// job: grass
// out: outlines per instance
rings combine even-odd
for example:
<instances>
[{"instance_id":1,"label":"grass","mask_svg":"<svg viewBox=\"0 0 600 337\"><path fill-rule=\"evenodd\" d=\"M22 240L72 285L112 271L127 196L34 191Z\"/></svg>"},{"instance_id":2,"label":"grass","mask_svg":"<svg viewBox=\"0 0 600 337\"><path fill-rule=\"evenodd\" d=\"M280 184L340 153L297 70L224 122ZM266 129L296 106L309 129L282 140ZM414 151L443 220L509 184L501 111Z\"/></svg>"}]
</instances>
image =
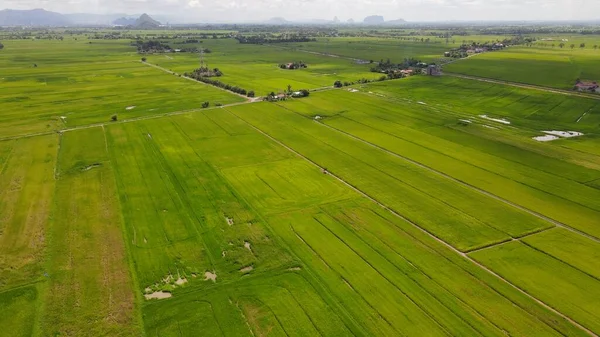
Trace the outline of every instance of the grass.
<instances>
[{"instance_id":1,"label":"grass","mask_svg":"<svg viewBox=\"0 0 600 337\"><path fill-rule=\"evenodd\" d=\"M196 103L206 100L234 103L242 98L180 78L143 64L127 40L89 40L78 34L63 41L7 40L0 61L9 90L0 119L0 147L0 325L16 336L77 335L346 336L448 336L582 336L587 334L564 316L599 334L598 241L555 225L548 217L598 237L600 160L597 148L597 101L462 79L418 77L354 87L359 91L329 90L278 103L253 103L200 110ZM349 60L278 47L323 51L358 58L385 56L431 58L447 47L436 38L429 44L382 38L342 39L280 46L241 45L232 39L209 39L201 44L214 51L206 56L210 66L222 68L224 82L267 93L287 86L313 88L332 85L333 80L369 76L368 65L358 65ZM181 73L196 68L197 56L189 54L148 55L149 61ZM541 144L530 139L546 128L584 131L584 137ZM307 70L283 71L275 65L300 59L310 64ZM511 120L510 126L479 118L482 114ZM158 300L144 297L157 291L171 297ZM472 258L506 279L495 277ZM119 121L108 121L115 110Z\"/></svg>"},{"instance_id":2,"label":"grass","mask_svg":"<svg viewBox=\"0 0 600 337\"><path fill-rule=\"evenodd\" d=\"M117 115L119 119L125 119L200 108L204 101L224 104L242 101L241 98L210 86L185 80L142 64L124 41L89 44L83 41L66 40L62 42L48 41L10 41L0 57L0 64L4 70L0 82L8 87L0 101L5 109L0 119L0 128L2 137L31 133L45 132L94 123L109 122L112 115Z\"/></svg>"},{"instance_id":3,"label":"grass","mask_svg":"<svg viewBox=\"0 0 600 337\"><path fill-rule=\"evenodd\" d=\"M471 256L529 293L545 302L596 333L600 330L598 322L600 304L598 302L599 280L588 275L562 262L518 242L512 242L500 246L472 253Z\"/></svg>"},{"instance_id":4,"label":"grass","mask_svg":"<svg viewBox=\"0 0 600 337\"><path fill-rule=\"evenodd\" d=\"M102 127L69 132L62 135L58 166L60 174L57 182L53 218L50 225L47 265L49 275L49 286L44 303L43 335L115 335L127 336L139 334L141 323L136 314L135 292L128 264L128 256L122 233L122 225L114 175L109 161ZM98 322L92 326L81 325L86 321ZM90 265L88 261L98 261Z\"/></svg>"},{"instance_id":5,"label":"grass","mask_svg":"<svg viewBox=\"0 0 600 337\"><path fill-rule=\"evenodd\" d=\"M545 47L537 44L532 47L525 47L521 46L511 47L503 51L487 53L453 63L444 67L444 71L483 77L563 89L572 89L577 79L596 81L600 78L600 73L595 65L600 57L600 51L592 49L590 44L584 49L578 48L579 43L574 50L567 46L572 42L568 42L566 47L562 49L557 46L553 48L549 46Z\"/></svg>"},{"instance_id":6,"label":"grass","mask_svg":"<svg viewBox=\"0 0 600 337\"><path fill-rule=\"evenodd\" d=\"M431 232L462 250L468 250L509 239L511 235L515 236L550 226L541 221L503 205L496 201L454 183L396 157L339 133L331 132L324 127L299 115L279 107L261 105L261 110L255 106L234 107L230 110L324 167L408 218L418 223ZM436 209L435 213L428 212L431 209Z\"/></svg>"},{"instance_id":7,"label":"grass","mask_svg":"<svg viewBox=\"0 0 600 337\"><path fill-rule=\"evenodd\" d=\"M48 221L50 217L55 184L54 173L58 141L56 135L23 139L10 143L11 149L0 176L0 234L0 291L16 285L34 282L44 278L43 262L46 244L46 232Z\"/></svg>"},{"instance_id":8,"label":"grass","mask_svg":"<svg viewBox=\"0 0 600 337\"><path fill-rule=\"evenodd\" d=\"M325 38L321 38L316 42L285 44L286 46L300 50L304 50L366 60L372 60L376 62L389 59L393 62L399 63L406 58L413 58L427 62L434 62L443 57L444 52L456 46L456 42L454 45L447 45L440 39L432 38L430 43L398 40L396 39L378 38L362 37L360 38L352 37L346 38L337 38L331 39Z\"/></svg>"},{"instance_id":9,"label":"grass","mask_svg":"<svg viewBox=\"0 0 600 337\"><path fill-rule=\"evenodd\" d=\"M0 292L0 323L3 327L5 332L10 332L10 336L16 336L20 337L31 336L36 332L35 319L38 306L39 294L38 290L36 286L29 286L7 291Z\"/></svg>"},{"instance_id":10,"label":"grass","mask_svg":"<svg viewBox=\"0 0 600 337\"><path fill-rule=\"evenodd\" d=\"M287 91L287 86L291 85L293 89L310 89L333 86L336 80L353 82L362 78L375 79L379 78L381 74L371 73L369 65L359 65L351 60L330 57L282 49L276 46L268 46L239 44L235 39L225 40L207 40L201 46L209 49L213 52L204 55L205 62L212 68L218 68L225 74L217 80L225 83L238 86L247 90L254 90L257 96L264 96L272 91L277 92ZM179 73L191 72L199 66L199 55L190 53L178 53L167 56L163 55L148 55L147 59L149 63L156 64ZM279 64L302 61L308 65L308 69L284 70L279 68Z\"/></svg>"},{"instance_id":11,"label":"grass","mask_svg":"<svg viewBox=\"0 0 600 337\"><path fill-rule=\"evenodd\" d=\"M600 279L600 271L599 264L600 243L583 237L582 236L564 229L557 228L522 239L522 242L534 249L535 249L555 258L597 279Z\"/></svg>"}]
</instances>

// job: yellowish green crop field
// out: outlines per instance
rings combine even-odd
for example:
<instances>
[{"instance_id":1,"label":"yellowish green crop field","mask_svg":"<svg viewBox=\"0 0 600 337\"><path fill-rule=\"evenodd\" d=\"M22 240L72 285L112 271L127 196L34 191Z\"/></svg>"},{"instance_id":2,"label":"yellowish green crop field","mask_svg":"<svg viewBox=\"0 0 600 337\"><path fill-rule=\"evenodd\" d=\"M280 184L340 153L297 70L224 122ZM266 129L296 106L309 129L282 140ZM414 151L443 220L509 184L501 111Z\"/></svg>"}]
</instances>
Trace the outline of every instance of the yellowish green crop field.
<instances>
[{"instance_id":1,"label":"yellowish green crop field","mask_svg":"<svg viewBox=\"0 0 600 337\"><path fill-rule=\"evenodd\" d=\"M0 54L2 101L0 124L0 336L581 336L600 335L600 154L598 150L600 99L449 76L418 76L335 89L332 81L378 75L347 58L364 58L374 47L378 58L400 48L406 57L434 55L443 40L411 50L405 40L344 38L298 44L244 45L230 38L210 39L201 43L212 50L204 60L224 72L221 81L255 91L259 95L287 87L313 89L308 97L272 102L250 99L176 75L196 68L198 55L178 53L138 55L128 40L89 40L79 33L62 41L6 40ZM532 139L552 130L583 133L546 142ZM276 64L296 60L308 62L309 69L281 70ZM344 57L308 53L311 43L319 50L324 46Z\"/></svg>"}]
</instances>

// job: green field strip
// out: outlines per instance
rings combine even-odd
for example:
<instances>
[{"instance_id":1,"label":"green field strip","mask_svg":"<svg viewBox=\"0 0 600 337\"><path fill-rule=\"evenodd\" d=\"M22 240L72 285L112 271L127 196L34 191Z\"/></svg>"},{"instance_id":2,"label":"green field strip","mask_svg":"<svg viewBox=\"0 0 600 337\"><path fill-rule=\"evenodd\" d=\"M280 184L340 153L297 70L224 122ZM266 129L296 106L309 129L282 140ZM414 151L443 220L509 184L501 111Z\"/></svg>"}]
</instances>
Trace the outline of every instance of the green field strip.
<instances>
[{"instance_id":1,"label":"green field strip","mask_svg":"<svg viewBox=\"0 0 600 337\"><path fill-rule=\"evenodd\" d=\"M338 240L325 229L311 216L304 217L291 223L294 232L325 261L334 273L342 277L350 283L352 289L356 292L393 328L395 332L401 335L409 335L417 333L427 333L433 335L448 335L449 333L406 296L400 289L384 277L366 262L361 260L360 256L353 252L342 242Z\"/></svg>"},{"instance_id":2,"label":"green field strip","mask_svg":"<svg viewBox=\"0 0 600 337\"><path fill-rule=\"evenodd\" d=\"M135 263L136 271L141 288L158 283L168 275L176 275L181 272L188 276L192 273L199 273L209 269L210 263L188 211L181 200L160 161L156 160L157 153L148 143L150 139L135 124L121 124L106 128L106 132L111 156L116 174L123 216L126 226L126 237Z\"/></svg>"},{"instance_id":3,"label":"green field strip","mask_svg":"<svg viewBox=\"0 0 600 337\"><path fill-rule=\"evenodd\" d=\"M7 140L5 141L0 141L0 175L4 174L4 169L11 155L14 148L15 141L11 140Z\"/></svg>"},{"instance_id":4,"label":"green field strip","mask_svg":"<svg viewBox=\"0 0 600 337\"><path fill-rule=\"evenodd\" d=\"M562 161L594 171L600 170L600 157L587 153L575 150L567 147L563 147L560 143L551 144L546 143L542 144L524 139L531 135L520 132L510 132L498 129L491 131L490 129L479 127L474 128L470 127L468 128L460 128L459 131L475 136L479 139L486 140L490 140L499 143L504 144L533 153ZM569 141L562 143L570 145L575 144L582 139L569 139ZM585 137L584 142L591 138ZM560 173L552 172L548 172L558 175ZM447 127L457 128L449 125Z\"/></svg>"},{"instance_id":5,"label":"green field strip","mask_svg":"<svg viewBox=\"0 0 600 337\"><path fill-rule=\"evenodd\" d=\"M7 336L22 337L32 336L39 333L37 323L37 310L39 306L39 295L38 287L34 286L28 286L0 293L0 324L3 330L2 334L7 333Z\"/></svg>"},{"instance_id":6,"label":"green field strip","mask_svg":"<svg viewBox=\"0 0 600 337\"><path fill-rule=\"evenodd\" d=\"M464 208L470 202L481 202L481 196L476 193L451 182L444 183L444 178L434 178L435 184L421 183L418 188L429 190L440 184L460 193L474 193L466 202L459 198L450 199L448 195L436 194L435 199L429 199L436 192L429 192L427 199L414 194L407 198L399 199L398 195L406 195L410 189L399 192L400 185L366 164L360 166L360 161L353 157L345 158L343 150L355 152L360 149L364 154L361 158L371 158L369 164L377 166L402 180L407 173L416 181L423 180L424 175L428 179L436 176L419 169L413 173L406 171L401 176L397 174L398 167L412 166L388 155L374 153L371 148L345 136L328 133L326 137L317 133L321 126L302 118L295 118L282 111L279 115L294 121L294 125L302 125L303 129L299 130L283 122L279 122L277 117L268 111L261 111L260 117L256 114L251 114L252 122L259 125L278 137L298 148L312 159L320 162L320 166L328 167L330 171L349 180L352 184L416 222L427 227L436 234L456 244L460 244L461 249L473 249L483 245L506 240L509 235L496 236L495 239L475 240L469 245L464 245L469 238L465 236L465 221L459 223L451 217L446 217L439 223L446 223L450 221L454 224L449 227L441 227L431 222L435 216L449 206L438 202L433 208L437 210L436 214L422 213L417 217L415 211L425 210L425 206L430 204L438 198L457 206L459 201L464 203L459 207ZM491 207L501 207L504 211L496 213L501 217L507 214L514 216L517 211L511 211L512 208L490 199ZM340 145L333 151L326 150L330 146L324 147L319 139L326 143L330 143L334 140L343 144L344 148L340 151ZM527 223L531 225L541 221L523 213L519 216L529 219ZM484 207L470 207L468 212L479 212L486 211ZM452 231L460 229L460 238L451 239ZM530 232L550 226L544 224L525 231ZM417 199L420 206L416 205L406 208L400 206L411 204ZM390 165L384 166L389 161L394 161L394 166ZM478 230L476 235L481 238L483 233ZM250 115L243 114L242 118L250 118ZM263 118L273 118L268 123ZM304 135L310 130L310 135ZM392 167L397 172L391 171Z\"/></svg>"},{"instance_id":7,"label":"green field strip","mask_svg":"<svg viewBox=\"0 0 600 337\"><path fill-rule=\"evenodd\" d=\"M408 142L426 149L443 154L447 156L516 181L521 183L582 205L595 210L600 209L600 203L595 202L595 193L600 201L600 193L582 184L577 184L571 180L567 180L555 175L547 174L532 167L510 162L495 156L472 150L467 147L433 136L427 133L405 127L401 124L403 120L392 114L383 115L379 112L359 112L356 117L345 114L344 117L367 128L361 132L363 138L368 137L372 139L379 135L384 138L378 143L383 146L388 145L397 148L391 138L386 138L383 134L393 137L403 144ZM324 120L328 125L343 121L339 119ZM385 123L381 122L379 118L385 119ZM353 131L358 129L353 127Z\"/></svg>"},{"instance_id":8,"label":"green field strip","mask_svg":"<svg viewBox=\"0 0 600 337\"><path fill-rule=\"evenodd\" d=\"M593 225L598 219L598 212L574 203L570 203L566 200L528 186L524 186L516 182L504 178L501 185L499 180L500 176L492 172L481 169L438 152L431 150L427 153L426 148L402 140L393 136L382 134L376 139L372 133L365 132L361 127L355 126L350 129L348 122L346 121L344 129L348 133L362 137L367 141L372 140L376 145L382 142L381 137L386 140L383 148L410 159L449 176L528 209L546 216L595 237L597 230ZM326 124L341 127L338 119L332 119ZM515 190L530 197L515 199ZM482 178L488 176L486 180Z\"/></svg>"},{"instance_id":9,"label":"green field strip","mask_svg":"<svg viewBox=\"0 0 600 337\"><path fill-rule=\"evenodd\" d=\"M530 224L527 228L523 228L524 217L525 213L530 213L523 209L519 208L519 212L510 212L510 215L502 219L504 222L499 226L494 222L499 223L497 216L490 217L488 214L502 214L506 212L506 206L488 205L482 205L474 204L471 211L479 209L487 209L488 213L471 213L478 219L486 222L491 227L505 232L513 237L518 237L543 230L552 227L552 224L543 222L538 220L534 225ZM406 157L390 151L376 144L369 142L344 131L331 126L327 124L320 124L339 132L353 139L357 140L393 156L401 159L417 167L443 177L466 188L480 193L488 198L503 201L487 192L476 188L463 182ZM461 199L461 198L448 193L452 188L445 188L440 190L438 195L448 195L447 202L451 202L451 198ZM431 185L425 183L421 186L426 186ZM429 195L433 198L437 197Z\"/></svg>"},{"instance_id":10,"label":"green field strip","mask_svg":"<svg viewBox=\"0 0 600 337\"><path fill-rule=\"evenodd\" d=\"M269 239L269 234L263 223L227 183L224 178L215 168L205 161L207 157L197 152L196 142L187 139L178 129L176 124L156 121L143 123L165 160L164 165L169 169L172 180L198 225L199 233L212 257L214 269L227 274L219 276L221 280L240 277L239 269L248 266L253 266L255 272L263 272L289 262L291 258ZM229 137L221 141L237 143L236 137ZM196 126L201 129L202 123ZM260 160L259 156L254 160ZM244 246L250 244L249 248Z\"/></svg>"},{"instance_id":11,"label":"green field strip","mask_svg":"<svg viewBox=\"0 0 600 337\"><path fill-rule=\"evenodd\" d=\"M599 280L600 280L600 243L590 240L575 233L560 228L556 228L543 233L539 233L520 240L525 244L534 249L538 250L563 262Z\"/></svg>"},{"instance_id":12,"label":"green field strip","mask_svg":"<svg viewBox=\"0 0 600 337\"><path fill-rule=\"evenodd\" d=\"M454 127L444 127L437 129L428 129L428 133L446 140L474 149L478 151L487 153L506 160L524 165L557 176L565 178L581 183L595 178L598 179L600 174L597 170L594 170L570 163L566 161L540 154L528 149L523 149L513 144L508 144L474 135L468 132L463 132L464 128L459 129Z\"/></svg>"},{"instance_id":13,"label":"green field strip","mask_svg":"<svg viewBox=\"0 0 600 337\"><path fill-rule=\"evenodd\" d=\"M600 331L599 317L600 281L558 260L519 242L514 242L471 254L469 255L475 259L527 292L551 306L596 334Z\"/></svg>"},{"instance_id":14,"label":"green field strip","mask_svg":"<svg viewBox=\"0 0 600 337\"><path fill-rule=\"evenodd\" d=\"M188 293L175 299L151 303L144 308L147 319L146 332L151 336L164 334L167 330L176 331L181 327L189 327L180 331L186 335L193 336L203 330L198 326L205 325L209 331L214 331L213 335L235 336L272 334L279 335L299 336L332 335L347 336L352 335L345 325L301 276L291 272L264 277L240 280L230 284L224 284L215 289L198 292ZM207 317L204 322L201 317ZM209 321L214 323L206 325Z\"/></svg>"},{"instance_id":15,"label":"green field strip","mask_svg":"<svg viewBox=\"0 0 600 337\"><path fill-rule=\"evenodd\" d=\"M224 169L223 173L238 191L246 196L257 210L264 214L287 212L325 203L348 199L353 197L352 193L330 179L317 179L324 175L311 165L300 159L285 160L252 166Z\"/></svg>"},{"instance_id":16,"label":"green field strip","mask_svg":"<svg viewBox=\"0 0 600 337\"><path fill-rule=\"evenodd\" d=\"M400 269L417 284L421 286L449 308L454 308L456 314L462 316L467 321L473 324L479 324L480 329L486 327L484 331L492 332L496 329L500 331L510 331L511 335L515 333L522 334L529 328L528 324L514 324L528 315L515 309L515 304L497 294L493 288L474 277L468 269L464 269L449 260L444 256L429 249L423 242L412 236L404 229L408 224L385 210L364 203L353 205L341 205L324 210L340 223L346 223L347 230L351 231L366 244ZM501 317L496 316L499 310L503 311L505 316ZM535 326L540 323L529 323Z\"/></svg>"},{"instance_id":17,"label":"green field strip","mask_svg":"<svg viewBox=\"0 0 600 337\"><path fill-rule=\"evenodd\" d=\"M475 330L474 327L465 320L459 317L452 309L441 304L438 300L417 284L409 281L406 274L403 274L389 259L374 250L363 240L349 233L347 228L336 219L332 218L328 215L317 214L312 218L326 229L350 249L387 281L395 285L397 289L429 317L435 321L448 333L452 335L462 334L469 335L478 335L482 333L481 330Z\"/></svg>"},{"instance_id":18,"label":"green field strip","mask_svg":"<svg viewBox=\"0 0 600 337\"><path fill-rule=\"evenodd\" d=\"M0 289L4 289L43 278L44 270L42 264L45 252L48 221L51 216L51 206L55 185L54 174L58 145L58 137L54 135L19 140L14 142L12 151L5 164L0 179Z\"/></svg>"},{"instance_id":19,"label":"green field strip","mask_svg":"<svg viewBox=\"0 0 600 337\"><path fill-rule=\"evenodd\" d=\"M479 273L477 270L472 270L470 274L478 274L478 278L482 278L495 285L494 289L504 296L511 299L515 304L523 301L530 304L519 304L522 308L527 308L528 311L535 312L538 319L548 324L558 331L564 331L569 330L571 334L579 334L584 333L582 327L573 325L571 321L558 312L538 301L537 304L532 305L531 303L536 303L537 300L515 286L504 280L500 280L500 276L482 268ZM426 233L424 230L413 223L414 226ZM554 318L549 317L561 317L558 321ZM288 148L291 151L300 155L292 149ZM257 129L258 132L265 133ZM465 261L469 265L471 262ZM284 148L286 146L280 143ZM432 236L429 232L427 234ZM443 242L438 239L438 241Z\"/></svg>"},{"instance_id":20,"label":"green field strip","mask_svg":"<svg viewBox=\"0 0 600 337\"><path fill-rule=\"evenodd\" d=\"M111 166L106 162L108 154L105 146L104 131L100 128L71 132L62 136L58 166L61 174L57 182L53 216L49 229L49 242L47 268L49 276L48 289L44 297L42 328L44 335L64 334L123 335L136 335L141 333L141 324L136 313L135 292L128 265L128 256L123 235L115 180Z\"/></svg>"}]
</instances>

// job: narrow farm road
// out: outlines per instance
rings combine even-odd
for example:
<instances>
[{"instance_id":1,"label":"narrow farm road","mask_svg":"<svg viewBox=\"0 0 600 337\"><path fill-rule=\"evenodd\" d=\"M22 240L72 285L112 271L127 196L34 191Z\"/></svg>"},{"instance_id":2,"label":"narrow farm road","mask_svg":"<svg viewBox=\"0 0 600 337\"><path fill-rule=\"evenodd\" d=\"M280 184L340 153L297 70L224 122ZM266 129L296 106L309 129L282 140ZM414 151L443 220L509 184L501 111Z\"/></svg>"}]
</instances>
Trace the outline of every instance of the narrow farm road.
<instances>
[{"instance_id":1,"label":"narrow farm road","mask_svg":"<svg viewBox=\"0 0 600 337\"><path fill-rule=\"evenodd\" d=\"M477 261L465 253L455 248L449 244L405 217L391 209L379 201L333 173L327 173L331 176L354 191L388 211L397 217L405 221L413 226L439 243L476 265L483 270L497 278L550 311L563 318L591 336L598 336L593 332L567 316L552 307L541 300L535 297L487 267ZM307 162L321 170L326 169L317 163L276 139L247 121L233 113L231 113L256 131L273 141Z\"/></svg>"}]
</instances>

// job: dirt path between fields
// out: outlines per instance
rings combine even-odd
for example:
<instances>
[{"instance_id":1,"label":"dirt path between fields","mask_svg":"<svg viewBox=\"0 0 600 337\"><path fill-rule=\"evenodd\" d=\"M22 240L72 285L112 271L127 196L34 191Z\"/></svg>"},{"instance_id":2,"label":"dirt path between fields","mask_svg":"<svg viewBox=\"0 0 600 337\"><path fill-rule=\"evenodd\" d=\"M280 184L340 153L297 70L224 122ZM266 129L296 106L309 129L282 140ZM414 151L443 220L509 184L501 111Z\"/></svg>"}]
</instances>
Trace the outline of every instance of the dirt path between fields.
<instances>
[{"instance_id":1,"label":"dirt path between fields","mask_svg":"<svg viewBox=\"0 0 600 337\"><path fill-rule=\"evenodd\" d=\"M580 324L539 299L535 297L487 267L475 260L465 253L452 246L425 229L385 205L356 187L346 181L340 177L330 172L329 175L357 193L378 205L414 227L442 245L476 265L488 273L494 276L516 290L545 308L550 311L566 320L578 328L592 336L598 336L590 330ZM231 114L235 116L252 128L258 132L299 157L321 170L325 170L320 165L261 130L237 115L228 110ZM372 147L378 147L375 145L371 144ZM328 126L324 124L317 122L322 125ZM368 144L370 143L360 140ZM433 172L437 172L431 169Z\"/></svg>"}]
</instances>

